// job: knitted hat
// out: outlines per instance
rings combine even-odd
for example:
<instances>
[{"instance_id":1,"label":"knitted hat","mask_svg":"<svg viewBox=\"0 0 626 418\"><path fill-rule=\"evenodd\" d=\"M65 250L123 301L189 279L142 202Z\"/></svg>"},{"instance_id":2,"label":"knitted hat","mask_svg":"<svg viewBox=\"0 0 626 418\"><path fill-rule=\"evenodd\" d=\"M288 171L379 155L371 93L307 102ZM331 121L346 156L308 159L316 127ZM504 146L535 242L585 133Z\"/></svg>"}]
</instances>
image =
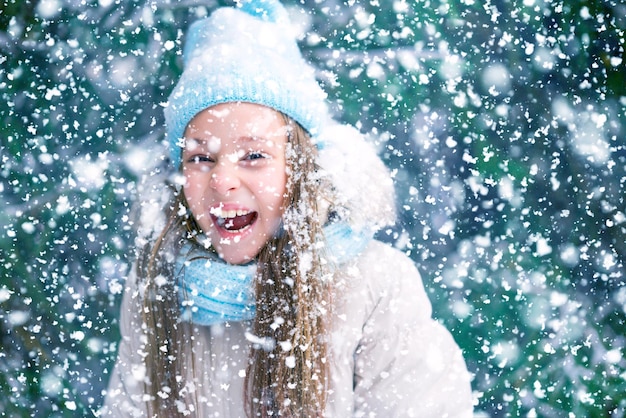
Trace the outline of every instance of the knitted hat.
<instances>
[{"instance_id":1,"label":"knitted hat","mask_svg":"<svg viewBox=\"0 0 626 418\"><path fill-rule=\"evenodd\" d=\"M183 133L190 120L199 112L213 105L228 102L246 102L264 105L284 113L300 124L315 140L328 116L326 95L316 81L313 68L304 61L294 36L290 32L287 12L278 0L243 0L237 8L223 7L216 10L210 16L191 25L183 52L184 72L170 95L168 105L164 110L171 160L176 167L180 164Z\"/></svg>"}]
</instances>

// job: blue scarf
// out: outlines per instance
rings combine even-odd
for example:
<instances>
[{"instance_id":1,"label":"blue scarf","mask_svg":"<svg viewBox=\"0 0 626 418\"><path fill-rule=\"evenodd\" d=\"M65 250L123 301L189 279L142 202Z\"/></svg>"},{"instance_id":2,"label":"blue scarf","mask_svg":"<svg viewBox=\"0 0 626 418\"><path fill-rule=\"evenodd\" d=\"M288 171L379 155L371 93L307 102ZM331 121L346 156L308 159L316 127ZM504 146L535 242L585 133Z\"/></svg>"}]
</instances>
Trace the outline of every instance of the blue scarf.
<instances>
[{"instance_id":1,"label":"blue scarf","mask_svg":"<svg viewBox=\"0 0 626 418\"><path fill-rule=\"evenodd\" d=\"M199 325L211 325L231 321L241 321L254 319L255 314L255 299L253 283L256 271L256 263L252 262L244 265L234 265L226 263L211 252L198 245L185 244L176 262L176 270L180 286L179 296L183 318ZM326 252L334 265L338 266L361 254L373 237L373 232L367 228L356 232L347 223L337 222L324 226L324 235L326 242Z\"/></svg>"}]
</instances>

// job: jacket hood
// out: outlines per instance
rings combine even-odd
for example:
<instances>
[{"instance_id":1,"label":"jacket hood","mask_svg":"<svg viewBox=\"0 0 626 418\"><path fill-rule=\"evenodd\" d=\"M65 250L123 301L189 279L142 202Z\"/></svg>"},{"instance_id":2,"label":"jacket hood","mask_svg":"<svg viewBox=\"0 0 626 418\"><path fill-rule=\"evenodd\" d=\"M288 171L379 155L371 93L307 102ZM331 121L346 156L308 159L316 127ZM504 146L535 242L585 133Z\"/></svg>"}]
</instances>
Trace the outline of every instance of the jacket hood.
<instances>
[{"instance_id":1,"label":"jacket hood","mask_svg":"<svg viewBox=\"0 0 626 418\"><path fill-rule=\"evenodd\" d=\"M333 122L321 132L320 137L324 147L320 150L318 160L325 176L331 180L335 200L333 206L342 208L346 212L345 216L349 224L356 229L369 228L375 231L385 226L392 225L396 219L394 186L391 174L379 157L373 145L354 127Z\"/></svg>"}]
</instances>

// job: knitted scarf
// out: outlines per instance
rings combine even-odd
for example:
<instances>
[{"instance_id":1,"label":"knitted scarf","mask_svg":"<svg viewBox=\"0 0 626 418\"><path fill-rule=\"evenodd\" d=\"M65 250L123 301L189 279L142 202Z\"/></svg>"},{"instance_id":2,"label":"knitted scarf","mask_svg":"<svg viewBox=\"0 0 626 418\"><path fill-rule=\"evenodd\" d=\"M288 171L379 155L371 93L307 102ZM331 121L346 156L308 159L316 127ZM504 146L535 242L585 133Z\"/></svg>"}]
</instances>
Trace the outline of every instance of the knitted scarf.
<instances>
[{"instance_id":1,"label":"knitted scarf","mask_svg":"<svg viewBox=\"0 0 626 418\"><path fill-rule=\"evenodd\" d=\"M210 325L232 321L241 321L254 319L255 313L254 279L257 266L254 262L242 265L229 264L220 259L212 252L199 245L187 243L182 249L176 263L176 271L180 286L179 297L183 318L199 325ZM339 266L360 255L373 237L373 231L366 229L356 231L344 222L336 222L323 227L326 246L326 252L334 266Z\"/></svg>"}]
</instances>

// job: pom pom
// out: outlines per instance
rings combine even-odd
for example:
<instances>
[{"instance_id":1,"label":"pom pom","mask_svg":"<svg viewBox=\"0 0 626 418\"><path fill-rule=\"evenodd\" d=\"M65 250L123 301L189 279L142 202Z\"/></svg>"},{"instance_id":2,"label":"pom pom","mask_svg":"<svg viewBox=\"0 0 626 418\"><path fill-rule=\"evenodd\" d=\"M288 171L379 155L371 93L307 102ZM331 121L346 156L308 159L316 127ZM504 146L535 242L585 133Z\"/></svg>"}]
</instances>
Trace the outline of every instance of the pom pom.
<instances>
[{"instance_id":1,"label":"pom pom","mask_svg":"<svg viewBox=\"0 0 626 418\"><path fill-rule=\"evenodd\" d=\"M286 10L279 0L244 0L238 2L238 8L252 16L254 16L266 21L277 23L284 23L288 22L288 15Z\"/></svg>"}]
</instances>

